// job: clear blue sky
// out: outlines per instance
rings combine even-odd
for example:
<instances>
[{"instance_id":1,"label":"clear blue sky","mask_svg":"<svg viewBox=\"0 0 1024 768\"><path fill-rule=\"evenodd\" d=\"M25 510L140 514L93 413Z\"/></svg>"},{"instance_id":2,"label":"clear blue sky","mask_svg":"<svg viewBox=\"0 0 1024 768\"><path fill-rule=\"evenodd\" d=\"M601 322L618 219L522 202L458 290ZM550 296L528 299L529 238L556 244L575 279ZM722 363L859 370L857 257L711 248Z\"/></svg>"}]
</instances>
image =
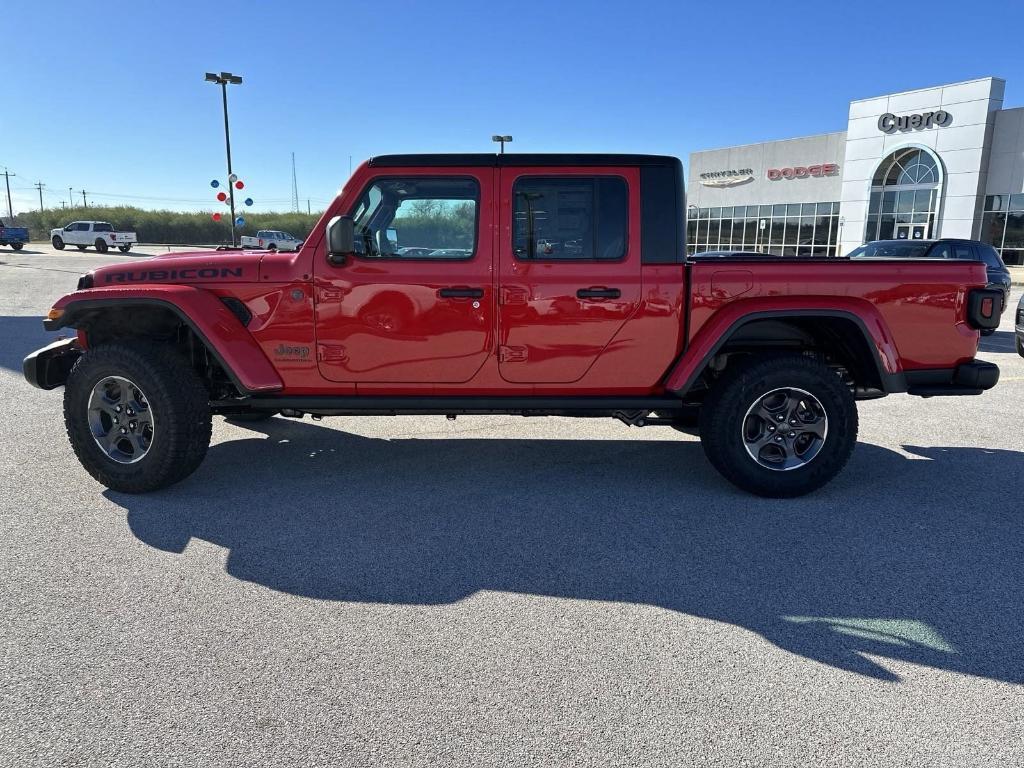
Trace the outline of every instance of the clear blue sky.
<instances>
[{"instance_id":1,"label":"clear blue sky","mask_svg":"<svg viewBox=\"0 0 1024 768\"><path fill-rule=\"evenodd\" d=\"M290 153L296 152L300 197L322 208L348 176L348 164L374 154L425 151L492 151L492 133L514 134L513 151L606 151L667 153L684 157L694 150L844 129L849 100L989 75L1007 79L1006 106L1021 105L1024 83L1024 3L900 2L574 2L314 2L96 3L12 0L0 17L3 38L0 164L19 174L12 182L16 210L39 205L32 183L44 181L47 208L68 199L68 186L92 192L91 201L184 209L215 209L208 181L226 176L219 87L203 82L204 71L233 71L246 82L229 90L234 166L261 209L288 209L291 194Z\"/></svg>"}]
</instances>

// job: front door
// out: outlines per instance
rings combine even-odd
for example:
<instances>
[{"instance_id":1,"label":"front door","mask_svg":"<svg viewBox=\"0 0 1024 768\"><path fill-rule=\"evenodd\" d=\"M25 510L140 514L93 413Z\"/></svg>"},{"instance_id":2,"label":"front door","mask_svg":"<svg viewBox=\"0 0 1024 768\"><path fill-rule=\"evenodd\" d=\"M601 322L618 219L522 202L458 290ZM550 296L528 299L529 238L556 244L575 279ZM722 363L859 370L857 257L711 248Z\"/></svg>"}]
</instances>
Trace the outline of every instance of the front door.
<instances>
[{"instance_id":1,"label":"front door","mask_svg":"<svg viewBox=\"0 0 1024 768\"><path fill-rule=\"evenodd\" d=\"M927 224L896 224L895 229L896 240L922 240L926 239Z\"/></svg>"},{"instance_id":2,"label":"front door","mask_svg":"<svg viewBox=\"0 0 1024 768\"><path fill-rule=\"evenodd\" d=\"M442 174L413 169L377 177L368 182L353 210L345 212L354 217L357 253L346 265L334 266L318 253L316 303L317 355L321 375L333 381L363 383L458 383L470 380L492 353L494 330L491 220L493 168L474 168Z\"/></svg>"},{"instance_id":3,"label":"front door","mask_svg":"<svg viewBox=\"0 0 1024 768\"><path fill-rule=\"evenodd\" d=\"M639 219L639 174L636 168L603 168L590 170L547 168L502 168L499 184L502 204L499 234L499 372L504 380L517 383L570 383L582 378L640 304L641 286Z\"/></svg>"}]
</instances>

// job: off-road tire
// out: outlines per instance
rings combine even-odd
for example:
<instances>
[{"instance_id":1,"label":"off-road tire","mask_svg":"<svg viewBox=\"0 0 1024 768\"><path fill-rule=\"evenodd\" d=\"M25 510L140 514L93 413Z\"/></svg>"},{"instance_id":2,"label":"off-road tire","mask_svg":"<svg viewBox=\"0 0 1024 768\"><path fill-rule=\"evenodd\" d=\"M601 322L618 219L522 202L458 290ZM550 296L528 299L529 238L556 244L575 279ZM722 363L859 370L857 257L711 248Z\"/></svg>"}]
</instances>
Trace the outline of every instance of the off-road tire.
<instances>
[{"instance_id":1,"label":"off-road tire","mask_svg":"<svg viewBox=\"0 0 1024 768\"><path fill-rule=\"evenodd\" d=\"M106 253L108 250L108 245L104 239L97 238L94 245L98 253Z\"/></svg>"},{"instance_id":2,"label":"off-road tire","mask_svg":"<svg viewBox=\"0 0 1024 768\"><path fill-rule=\"evenodd\" d=\"M703 449L710 463L727 479L740 488L756 495L775 498L797 497L811 492L826 484L840 472L850 458L857 439L858 413L853 395L835 372L819 361L802 355L786 354L756 357L729 366L710 392L700 411L700 433ZM827 434L819 450L805 465L788 470L771 469L763 466L748 453L744 439L744 423L748 410L765 395L780 388L793 388L805 391L818 400L827 418Z\"/></svg>"},{"instance_id":3,"label":"off-road tire","mask_svg":"<svg viewBox=\"0 0 1024 768\"><path fill-rule=\"evenodd\" d=\"M63 250L65 246L63 239L59 236L53 236L51 240L52 247L58 250Z\"/></svg>"},{"instance_id":4,"label":"off-road tire","mask_svg":"<svg viewBox=\"0 0 1024 768\"><path fill-rule=\"evenodd\" d=\"M118 250L119 250L123 253L128 253L131 249L131 244L127 245L118 246Z\"/></svg>"},{"instance_id":5,"label":"off-road tire","mask_svg":"<svg viewBox=\"0 0 1024 768\"><path fill-rule=\"evenodd\" d=\"M173 349L146 343L125 342L105 345L86 351L73 367L65 387L64 416L67 433L75 453L83 467L98 481L112 490L128 493L143 493L167 487L185 478L197 468L205 456L210 442L212 422L207 391L197 375ZM134 464L121 464L109 457L96 443L88 419L89 399L96 384L109 376L120 376L134 382L145 394L153 414L154 430L153 440L144 456Z\"/></svg>"}]
</instances>

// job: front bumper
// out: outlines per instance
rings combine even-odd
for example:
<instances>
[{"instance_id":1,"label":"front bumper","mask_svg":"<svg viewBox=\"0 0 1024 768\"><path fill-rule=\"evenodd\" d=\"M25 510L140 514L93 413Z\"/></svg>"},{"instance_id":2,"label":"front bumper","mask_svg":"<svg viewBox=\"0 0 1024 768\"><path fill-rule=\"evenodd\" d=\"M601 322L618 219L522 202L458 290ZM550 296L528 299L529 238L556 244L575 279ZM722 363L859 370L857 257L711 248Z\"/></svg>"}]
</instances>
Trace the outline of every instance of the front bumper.
<instances>
[{"instance_id":1,"label":"front bumper","mask_svg":"<svg viewBox=\"0 0 1024 768\"><path fill-rule=\"evenodd\" d=\"M57 341L28 355L23 362L23 373L28 383L40 389L49 390L65 384L72 367L82 353L76 338Z\"/></svg>"},{"instance_id":2,"label":"front bumper","mask_svg":"<svg viewBox=\"0 0 1024 768\"><path fill-rule=\"evenodd\" d=\"M935 396L976 395L994 387L998 381L1000 373L998 366L987 361L971 360L952 369L933 369L904 372L908 394L926 397Z\"/></svg>"}]
</instances>

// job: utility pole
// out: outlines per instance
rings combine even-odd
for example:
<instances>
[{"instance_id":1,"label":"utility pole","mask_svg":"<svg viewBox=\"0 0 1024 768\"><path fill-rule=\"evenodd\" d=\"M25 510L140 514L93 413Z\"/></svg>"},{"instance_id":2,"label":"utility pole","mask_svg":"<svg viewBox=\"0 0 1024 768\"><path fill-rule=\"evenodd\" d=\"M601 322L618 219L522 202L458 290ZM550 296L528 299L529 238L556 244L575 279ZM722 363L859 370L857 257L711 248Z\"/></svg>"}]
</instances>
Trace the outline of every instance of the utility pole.
<instances>
[{"instance_id":1,"label":"utility pole","mask_svg":"<svg viewBox=\"0 0 1024 768\"><path fill-rule=\"evenodd\" d=\"M73 196L73 188L69 186L69 207L73 208L74 207Z\"/></svg>"},{"instance_id":2,"label":"utility pole","mask_svg":"<svg viewBox=\"0 0 1024 768\"><path fill-rule=\"evenodd\" d=\"M13 173L10 173L6 167L4 171L6 185L7 195L8 209L9 217L13 218L12 202L11 197L9 182L9 177L17 175Z\"/></svg>"},{"instance_id":3,"label":"utility pole","mask_svg":"<svg viewBox=\"0 0 1024 768\"><path fill-rule=\"evenodd\" d=\"M300 210L300 205L297 184L295 161L295 153L291 152L292 170L292 211L298 213Z\"/></svg>"},{"instance_id":4,"label":"utility pole","mask_svg":"<svg viewBox=\"0 0 1024 768\"><path fill-rule=\"evenodd\" d=\"M83 199L83 207L88 208L86 196L86 191L83 189L81 192Z\"/></svg>"},{"instance_id":5,"label":"utility pole","mask_svg":"<svg viewBox=\"0 0 1024 768\"><path fill-rule=\"evenodd\" d=\"M228 176L228 188L231 217L230 223L232 248L236 243L235 223L234 182L231 160L230 141L226 84L242 84L242 77L228 72L222 72L218 74L206 72L205 81L212 82L220 85L222 89L222 96L225 136Z\"/></svg>"},{"instance_id":6,"label":"utility pole","mask_svg":"<svg viewBox=\"0 0 1024 768\"><path fill-rule=\"evenodd\" d=\"M309 215L311 214L311 210L310 199L307 199L307 214Z\"/></svg>"},{"instance_id":7,"label":"utility pole","mask_svg":"<svg viewBox=\"0 0 1024 768\"><path fill-rule=\"evenodd\" d=\"M62 211L64 209L66 209L66 206L65 201L61 200Z\"/></svg>"},{"instance_id":8,"label":"utility pole","mask_svg":"<svg viewBox=\"0 0 1024 768\"><path fill-rule=\"evenodd\" d=\"M42 190L46 185L39 181L34 185L37 189L39 194L40 209L42 213L44 209L42 194Z\"/></svg>"}]
</instances>

